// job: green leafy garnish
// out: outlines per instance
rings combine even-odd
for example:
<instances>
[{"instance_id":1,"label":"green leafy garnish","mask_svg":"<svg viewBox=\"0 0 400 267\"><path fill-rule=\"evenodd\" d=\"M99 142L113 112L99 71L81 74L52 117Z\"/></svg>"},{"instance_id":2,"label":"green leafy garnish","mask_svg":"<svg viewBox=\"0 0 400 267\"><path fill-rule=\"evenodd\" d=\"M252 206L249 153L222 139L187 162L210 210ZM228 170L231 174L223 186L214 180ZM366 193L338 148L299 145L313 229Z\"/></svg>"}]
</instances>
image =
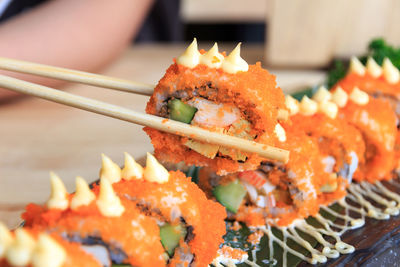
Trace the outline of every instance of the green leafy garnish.
<instances>
[{"instance_id":1,"label":"green leafy garnish","mask_svg":"<svg viewBox=\"0 0 400 267\"><path fill-rule=\"evenodd\" d=\"M400 47L394 47L388 44L387 43L384 39L380 38L372 40L368 47L368 54L360 58L363 63L365 64L368 56L373 57L376 62L381 65L385 57L389 58L395 67L400 68Z\"/></svg>"},{"instance_id":2,"label":"green leafy garnish","mask_svg":"<svg viewBox=\"0 0 400 267\"><path fill-rule=\"evenodd\" d=\"M367 54L363 55L359 58L361 62L365 65L367 61L368 57L371 57L381 66L385 57L391 60L394 66L400 69L400 47L394 47L388 44L385 40L381 38L373 39L368 46L368 50ZM340 80L345 77L348 67L348 62L340 60L336 60L332 69L328 71L325 83L329 89L336 84Z\"/></svg>"}]
</instances>

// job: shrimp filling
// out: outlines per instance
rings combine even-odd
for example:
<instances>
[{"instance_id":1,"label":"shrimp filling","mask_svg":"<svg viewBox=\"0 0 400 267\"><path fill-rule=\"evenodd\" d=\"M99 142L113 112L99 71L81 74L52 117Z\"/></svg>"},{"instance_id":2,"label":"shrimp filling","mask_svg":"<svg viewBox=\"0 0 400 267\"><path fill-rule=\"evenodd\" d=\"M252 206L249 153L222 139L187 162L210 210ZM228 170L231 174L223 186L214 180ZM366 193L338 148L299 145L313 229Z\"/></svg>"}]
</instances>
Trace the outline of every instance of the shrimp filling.
<instances>
[{"instance_id":1,"label":"shrimp filling","mask_svg":"<svg viewBox=\"0 0 400 267\"><path fill-rule=\"evenodd\" d=\"M217 103L203 97L197 96L187 96L186 92L177 91L173 96L165 98L162 106L159 106L159 116L165 117L204 128L217 132L239 137L249 140L254 140L257 135L253 133L250 122L245 117L238 108L228 103ZM183 144L188 148L193 150L202 155L212 159L216 157L228 157L239 162L246 162L247 156L245 153L231 149L226 148L189 139Z\"/></svg>"}]
</instances>

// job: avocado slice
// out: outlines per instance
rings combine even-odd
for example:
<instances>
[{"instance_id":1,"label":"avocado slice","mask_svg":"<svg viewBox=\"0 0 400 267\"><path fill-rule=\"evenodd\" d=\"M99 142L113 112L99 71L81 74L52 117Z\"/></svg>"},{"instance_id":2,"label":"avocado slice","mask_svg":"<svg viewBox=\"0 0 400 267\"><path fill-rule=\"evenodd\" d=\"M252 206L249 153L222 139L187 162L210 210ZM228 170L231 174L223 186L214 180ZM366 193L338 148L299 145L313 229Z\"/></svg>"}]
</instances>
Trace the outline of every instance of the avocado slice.
<instances>
[{"instance_id":1,"label":"avocado slice","mask_svg":"<svg viewBox=\"0 0 400 267\"><path fill-rule=\"evenodd\" d=\"M197 111L197 108L191 106L185 103L178 99L174 99L169 101L167 105L169 110L169 117L170 119L178 121L189 124L192 120L194 116Z\"/></svg>"},{"instance_id":2,"label":"avocado slice","mask_svg":"<svg viewBox=\"0 0 400 267\"><path fill-rule=\"evenodd\" d=\"M217 200L219 202L224 206L225 206L227 210L231 212L236 213L239 208L241 203L247 192L245 188L239 181L240 180L236 180L234 181L224 185L218 185L218 186L214 188L213 193Z\"/></svg>"},{"instance_id":3,"label":"avocado slice","mask_svg":"<svg viewBox=\"0 0 400 267\"><path fill-rule=\"evenodd\" d=\"M167 223L160 227L160 234L161 242L163 246L171 258L173 255L176 247L178 247L180 240L186 236L186 228L181 224L176 224L174 225Z\"/></svg>"}]
</instances>

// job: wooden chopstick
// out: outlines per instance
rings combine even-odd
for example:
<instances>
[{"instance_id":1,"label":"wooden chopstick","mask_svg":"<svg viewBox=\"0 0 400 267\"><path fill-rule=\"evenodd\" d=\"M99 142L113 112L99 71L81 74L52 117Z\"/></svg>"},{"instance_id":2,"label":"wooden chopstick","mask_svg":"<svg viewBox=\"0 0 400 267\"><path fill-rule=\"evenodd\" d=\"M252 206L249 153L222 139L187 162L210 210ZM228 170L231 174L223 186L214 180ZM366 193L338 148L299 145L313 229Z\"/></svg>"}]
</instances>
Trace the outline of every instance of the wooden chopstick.
<instances>
[{"instance_id":1,"label":"wooden chopstick","mask_svg":"<svg viewBox=\"0 0 400 267\"><path fill-rule=\"evenodd\" d=\"M0 69L39 76L73 82L105 88L144 95L152 96L155 85L131 81L107 76L80 71L64 68L18 60L0 57ZM277 119L283 121L287 120L289 116L288 110L279 109Z\"/></svg>"},{"instance_id":2,"label":"wooden chopstick","mask_svg":"<svg viewBox=\"0 0 400 267\"><path fill-rule=\"evenodd\" d=\"M240 150L251 153L256 153L267 159L280 161L286 163L289 158L289 151L247 140L210 131L183 123L143 113L138 112L125 108L100 101L68 93L47 87L9 77L0 74L0 87L5 88L22 93L31 95L62 104L78 108L118 119L157 129L158 130L191 138L200 141L215 144Z\"/></svg>"},{"instance_id":3,"label":"wooden chopstick","mask_svg":"<svg viewBox=\"0 0 400 267\"><path fill-rule=\"evenodd\" d=\"M0 58L0 69L22 73L30 74L67 81L80 83L100 87L113 89L121 91L151 96L153 92L154 85L144 83L140 83L122 79L116 78L80 71L64 68L29 62L1 57Z\"/></svg>"}]
</instances>

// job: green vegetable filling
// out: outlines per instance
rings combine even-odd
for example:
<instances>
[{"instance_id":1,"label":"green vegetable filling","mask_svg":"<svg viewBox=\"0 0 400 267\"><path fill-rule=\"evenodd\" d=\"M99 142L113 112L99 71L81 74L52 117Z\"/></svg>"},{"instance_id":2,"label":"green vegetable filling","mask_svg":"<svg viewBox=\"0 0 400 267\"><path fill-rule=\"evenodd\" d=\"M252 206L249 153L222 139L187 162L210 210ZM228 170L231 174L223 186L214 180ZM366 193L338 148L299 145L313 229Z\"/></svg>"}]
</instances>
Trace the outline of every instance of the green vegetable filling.
<instances>
[{"instance_id":1,"label":"green vegetable filling","mask_svg":"<svg viewBox=\"0 0 400 267\"><path fill-rule=\"evenodd\" d=\"M178 99L173 99L168 102L169 116L170 119L178 121L189 124L192 120L194 116L197 111L197 108L191 106L185 103Z\"/></svg>"},{"instance_id":2,"label":"green vegetable filling","mask_svg":"<svg viewBox=\"0 0 400 267\"><path fill-rule=\"evenodd\" d=\"M226 185L218 185L218 186L214 188L213 193L217 200L219 202L224 206L225 206L227 210L231 212L236 213L239 208L242 201L246 194L246 190L243 185L238 181L240 180L236 180Z\"/></svg>"},{"instance_id":3,"label":"green vegetable filling","mask_svg":"<svg viewBox=\"0 0 400 267\"><path fill-rule=\"evenodd\" d=\"M181 224L174 225L167 223L166 224L160 227L160 234L161 242L163 246L171 258L174 254L175 248L179 246L179 244L180 240L186 236L186 228Z\"/></svg>"}]
</instances>

